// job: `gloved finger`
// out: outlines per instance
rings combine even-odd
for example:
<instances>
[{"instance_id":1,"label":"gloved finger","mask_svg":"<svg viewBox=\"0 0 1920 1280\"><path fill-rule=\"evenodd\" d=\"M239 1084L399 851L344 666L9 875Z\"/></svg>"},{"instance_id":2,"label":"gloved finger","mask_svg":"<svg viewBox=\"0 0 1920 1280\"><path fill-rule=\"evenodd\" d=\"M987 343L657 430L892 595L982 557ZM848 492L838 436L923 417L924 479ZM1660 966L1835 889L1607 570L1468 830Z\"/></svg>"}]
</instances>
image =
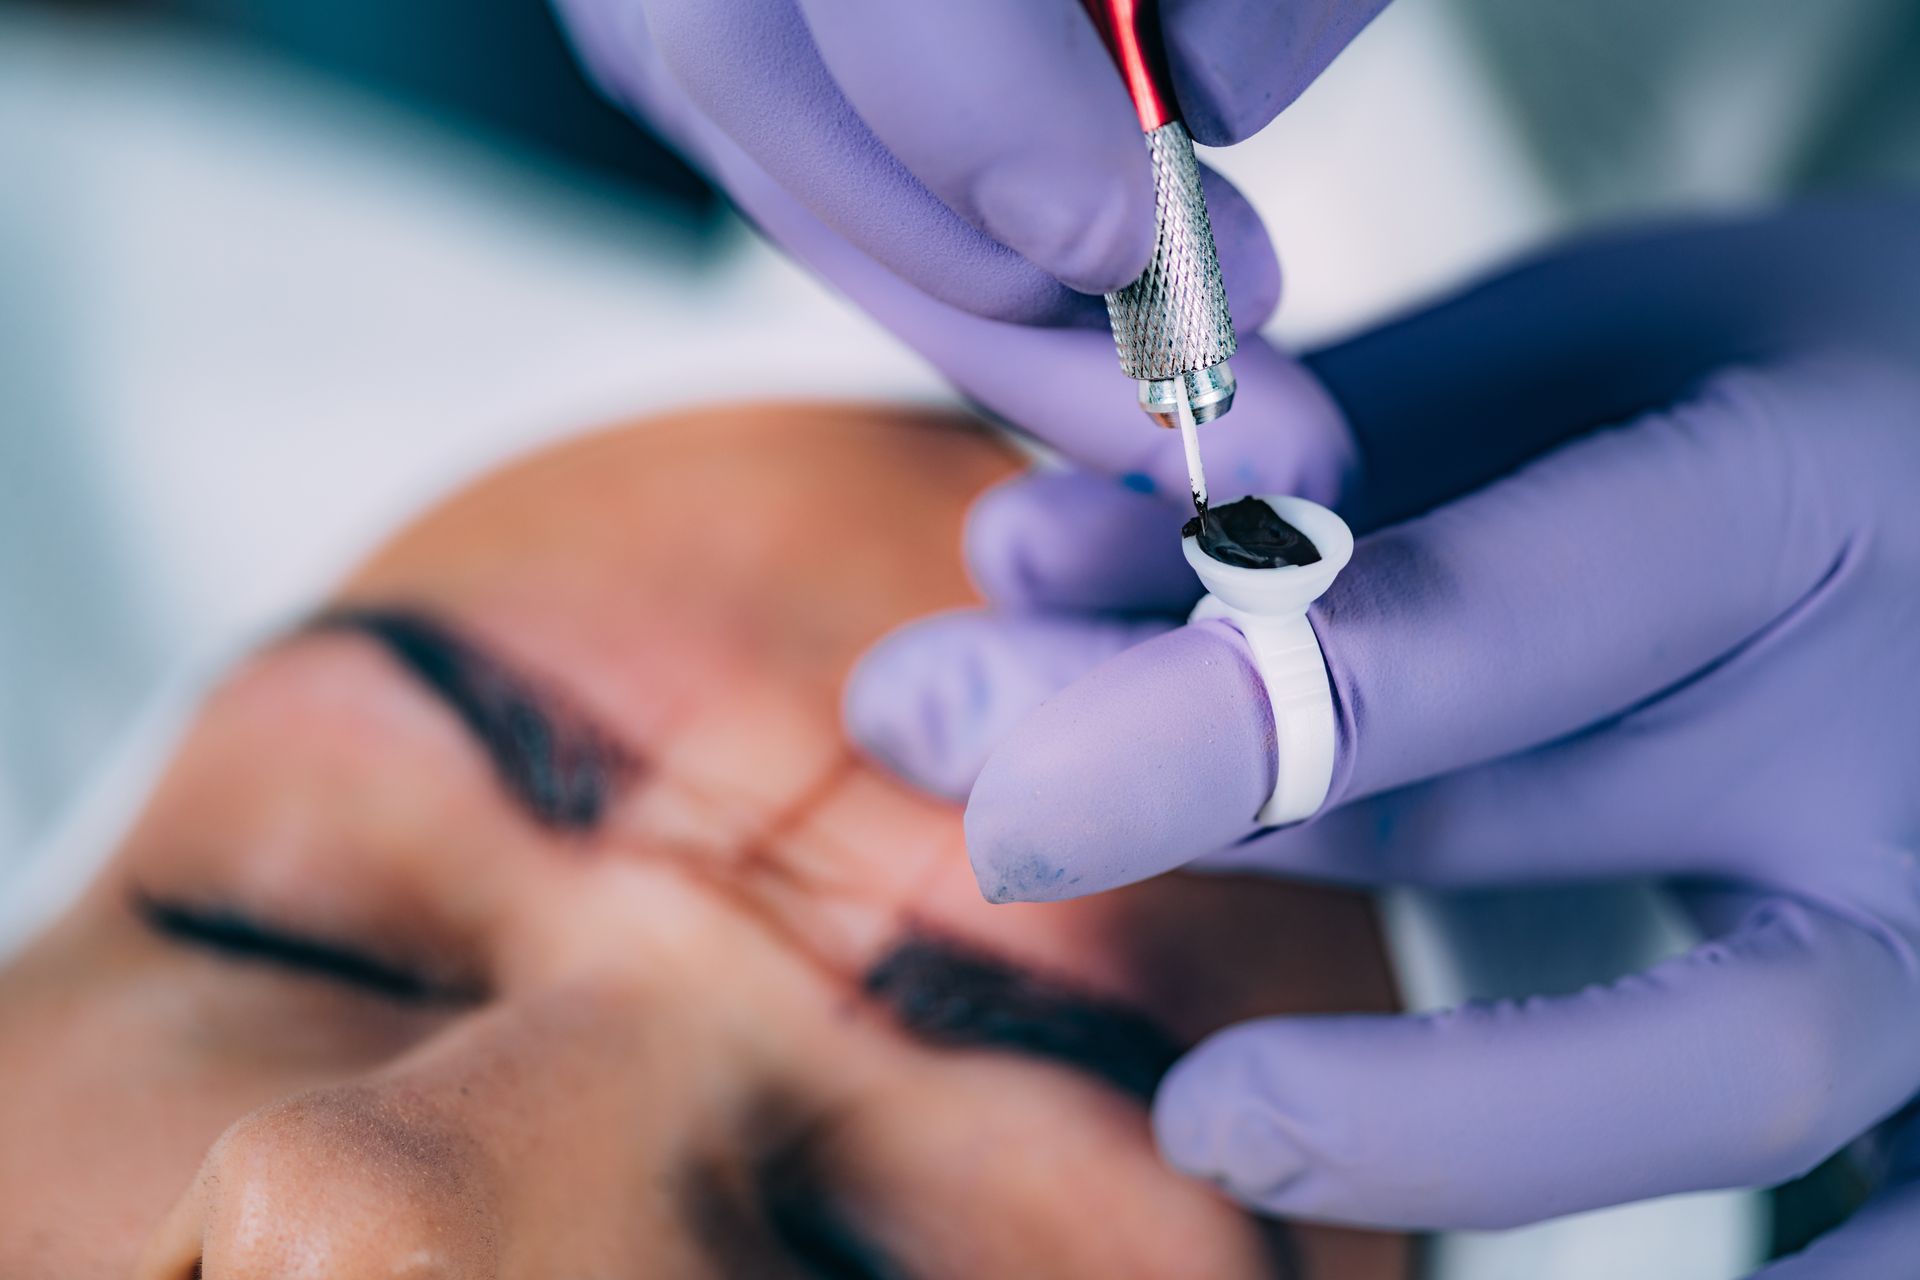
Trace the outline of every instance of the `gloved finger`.
<instances>
[{"instance_id":1,"label":"gloved finger","mask_svg":"<svg viewBox=\"0 0 1920 1280\"><path fill-rule=\"evenodd\" d=\"M1760 1270L1750 1280L1853 1280L1857 1277L1895 1276L1912 1267L1912 1260L1920 1254L1920 1109L1908 1116L1893 1137L1892 1157L1886 1179L1874 1195L1843 1224L1798 1252Z\"/></svg>"},{"instance_id":2,"label":"gloved finger","mask_svg":"<svg viewBox=\"0 0 1920 1280\"><path fill-rule=\"evenodd\" d=\"M1554 251L1439 304L1307 356L1304 362L1341 405L1358 446L1360 480L1340 510L1360 533L1417 514L1482 486L1563 441L1677 401L1717 367L1770 360L1785 350L1838 347L1875 351L1913 327L1891 313L1893 299L1911 297L1919 255L1888 260L1883 247L1912 239L1913 204L1823 201L1765 220L1706 219L1607 233Z\"/></svg>"},{"instance_id":3,"label":"gloved finger","mask_svg":"<svg viewBox=\"0 0 1920 1280\"><path fill-rule=\"evenodd\" d=\"M1154 243L1154 188L1142 132L1115 65L1078 0L975 0L962 4L900 4L895 0L799 0L806 24L834 81L858 114L906 169L962 218L1075 290L1098 295L1131 282L1146 268Z\"/></svg>"},{"instance_id":4,"label":"gloved finger","mask_svg":"<svg viewBox=\"0 0 1920 1280\"><path fill-rule=\"evenodd\" d=\"M1771 1184L1798 1175L1900 1105L1920 1070L1920 1024L1910 1017L1916 974L1907 946L1786 899L1766 900L1736 932L1634 977L1569 996L1466 1007L1432 1015L1283 1018L1242 1024L1206 1040L1171 1071L1155 1100L1154 1127L1170 1162L1269 1213L1400 1228L1498 1228L1605 1205L1690 1190Z\"/></svg>"},{"instance_id":5,"label":"gloved finger","mask_svg":"<svg viewBox=\"0 0 1920 1280\"><path fill-rule=\"evenodd\" d=\"M660 63L704 120L742 150L767 176L860 250L916 289L969 313L1019 324L1105 326L1105 306L1098 297L1075 291L947 205L915 167L948 162L926 136L903 164L848 101L816 46L797 0L731 0L723 6L688 0L650 0L646 22ZM1084 243L1083 284L1123 274L1140 218L1146 227L1135 275L1151 249L1153 197L1145 147L1109 59L1102 68L1094 104L1119 105L1102 132L1109 138L1074 164L1100 170L1114 138L1129 143L1132 153L1117 182L1143 184L1144 197L1102 207L1092 225L1078 226L1079 202L1056 183L1024 194L1008 207L1035 210L1022 233L1029 248L1054 238L1053 256L1065 262ZM1217 175L1204 176L1225 278L1241 324L1259 323L1277 300L1278 274L1264 228L1243 198ZM992 93L996 136L974 150L1007 149L1008 136L1029 127L1001 99L1021 100L1058 81L1058 72L1017 91ZM916 129L902 117L888 117L889 132L917 135L951 130L955 105L915 94L916 112L939 123ZM991 17L969 4L941 17L959 33L971 22L987 22L971 38L992 35ZM829 22L846 62L857 23ZM1094 53L1106 58L1083 13L1068 12ZM908 49L927 48L931 65L957 69L932 47L909 42ZM1006 7L1002 23L1016 23L1025 9ZM923 24L931 11L914 8L910 22ZM1024 44L1019 60L1045 57ZM1020 215L1010 212L994 226L999 232ZM1079 168L1064 168L1061 176L1078 181ZM959 178L943 174L948 195ZM777 222L766 228L784 242ZM820 0L826 6L856 0Z\"/></svg>"},{"instance_id":6,"label":"gloved finger","mask_svg":"<svg viewBox=\"0 0 1920 1280\"><path fill-rule=\"evenodd\" d=\"M1392 885L1462 889L1574 883L1591 879L1721 872L1752 851L1727 848L1725 840L1692 841L1677 833L1706 829L1728 808L1738 808L1748 793L1730 785L1724 798L1702 786L1703 746L1694 735L1643 734L1635 723L1623 722L1601 731L1341 805L1306 823L1239 838L1185 865L1196 871L1236 873L1255 871L1364 887ZM1742 690L1737 696L1752 697L1763 741L1767 718L1761 692Z\"/></svg>"},{"instance_id":7,"label":"gloved finger","mask_svg":"<svg viewBox=\"0 0 1920 1280\"><path fill-rule=\"evenodd\" d=\"M849 674L843 716L854 741L911 782L944 795L963 799L990 749L1032 708L1121 649L1170 629L1190 608L1200 588L1178 545L1179 510L1161 499L1089 473L1039 471L1005 482L984 493L969 513L965 534L967 560L977 588L998 607L994 611L950 615L904 626L879 642Z\"/></svg>"},{"instance_id":8,"label":"gloved finger","mask_svg":"<svg viewBox=\"0 0 1920 1280\"><path fill-rule=\"evenodd\" d=\"M1178 433L1150 426L1136 404L1136 385L1119 373L1111 336L1102 330L1030 327L975 316L929 297L856 248L783 189L725 134L694 114L688 124L704 163L747 212L798 258L813 265L882 324L922 353L951 381L985 408L1091 469L1121 476L1170 496L1187 493L1186 469ZM1332 503L1347 484L1355 462L1352 443L1339 409L1303 367L1254 335L1247 335L1234 362L1241 390L1232 414L1203 428L1210 481L1225 498L1253 492L1287 492Z\"/></svg>"},{"instance_id":9,"label":"gloved finger","mask_svg":"<svg viewBox=\"0 0 1920 1280\"><path fill-rule=\"evenodd\" d=\"M1387 0L1162 0L1162 24L1176 96L1190 133L1205 146L1226 146L1254 135L1295 99L1386 4Z\"/></svg>"},{"instance_id":10,"label":"gloved finger","mask_svg":"<svg viewBox=\"0 0 1920 1280\"><path fill-rule=\"evenodd\" d=\"M611 4L604 0L551 0L567 43L600 92L613 103L663 134L674 135L668 140L685 150L689 143L678 120L685 110L684 99L675 93L648 32L644 11L639 4Z\"/></svg>"},{"instance_id":11,"label":"gloved finger","mask_svg":"<svg viewBox=\"0 0 1920 1280\"><path fill-rule=\"evenodd\" d=\"M1818 591L1848 546L1844 506L1814 499L1822 469L1806 426L1871 408L1854 405L1846 372L1807 365L1779 371L1727 373L1689 404L1583 439L1456 503L1360 540L1350 565L1311 613L1333 688L1340 737L1328 809L1538 747L1620 716L1682 686ZM984 884L1007 881L1085 893L1159 873L1246 837L1256 807L1218 793L1210 773L1180 754L1190 726L1205 726L1218 746L1256 758L1269 778L1275 766L1269 728L1232 700L1266 701L1258 682L1214 683L1203 697L1175 661L1114 661L1048 701L1011 732L982 769L968 806L969 853ZM1532 878L1539 841L1551 841L1568 820L1540 804L1538 839L1493 841L1513 857L1504 868L1477 864L1480 874ZM1295 858L1340 849L1308 833L1273 835L1246 850L1290 868L1315 869ZM1405 873L1390 825L1355 847L1354 872ZM1155 778L1162 821L1144 826L1115 793ZM1641 802L1632 787L1594 800L1594 810ZM1448 778L1428 795L1443 819L1452 812ZM1360 859L1370 843L1386 852L1369 864ZM1390 800L1369 810L1375 818L1393 813Z\"/></svg>"},{"instance_id":12,"label":"gloved finger","mask_svg":"<svg viewBox=\"0 0 1920 1280\"><path fill-rule=\"evenodd\" d=\"M990 748L1033 707L1110 656L1171 627L1170 622L1097 620L1058 615L1000 614L975 611L944 614L910 623L885 637L862 657L850 674L843 697L843 719L855 744L910 782L936 794L964 798Z\"/></svg>"},{"instance_id":13,"label":"gloved finger","mask_svg":"<svg viewBox=\"0 0 1920 1280\"><path fill-rule=\"evenodd\" d=\"M979 591L1002 610L1185 616L1202 591L1180 548L1179 529L1191 512L1117 479L1078 471L1041 471L1003 482L981 495L968 513L964 543L970 574Z\"/></svg>"},{"instance_id":14,"label":"gloved finger","mask_svg":"<svg viewBox=\"0 0 1920 1280\"><path fill-rule=\"evenodd\" d=\"M1205 622L1177 628L1116 654L1033 709L993 746L972 788L964 820L969 858L982 893L991 901L1044 901L1081 896L1165 870L1245 832L1273 788L1273 717L1243 636L1223 622Z\"/></svg>"},{"instance_id":15,"label":"gloved finger","mask_svg":"<svg viewBox=\"0 0 1920 1280\"><path fill-rule=\"evenodd\" d=\"M774 181L893 275L963 311L1024 324L1090 323L1103 314L1101 300L1073 292L1016 252L954 214L888 150L846 100L822 59L796 0L648 0L646 20L663 65L698 112Z\"/></svg>"},{"instance_id":16,"label":"gloved finger","mask_svg":"<svg viewBox=\"0 0 1920 1280\"><path fill-rule=\"evenodd\" d=\"M1810 597L1836 571L1853 532L1844 500L1826 488L1819 426L1835 418L1863 420L1885 414L1883 389L1866 366L1809 362L1762 370L1732 370L1711 379L1693 399L1620 428L1590 435L1455 503L1372 536L1321 603L1317 622L1352 737L1335 801L1374 793L1534 747L1620 714L1700 673Z\"/></svg>"}]
</instances>

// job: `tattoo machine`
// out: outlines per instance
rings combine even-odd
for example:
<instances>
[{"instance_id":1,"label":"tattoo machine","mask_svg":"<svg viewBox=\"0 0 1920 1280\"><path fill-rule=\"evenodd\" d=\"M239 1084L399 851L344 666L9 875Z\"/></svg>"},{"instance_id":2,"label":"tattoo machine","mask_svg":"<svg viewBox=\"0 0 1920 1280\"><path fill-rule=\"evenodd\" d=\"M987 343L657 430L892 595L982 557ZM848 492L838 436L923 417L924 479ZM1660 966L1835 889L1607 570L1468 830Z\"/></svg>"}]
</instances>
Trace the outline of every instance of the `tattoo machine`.
<instances>
[{"instance_id":1,"label":"tattoo machine","mask_svg":"<svg viewBox=\"0 0 1920 1280\"><path fill-rule=\"evenodd\" d=\"M1155 0L1082 0L1115 61L1138 114L1151 161L1156 198L1156 237L1151 263L1137 280L1105 297L1122 372L1138 381L1140 407L1159 425L1181 430L1196 509L1206 515L1207 490L1195 427L1226 414L1235 399L1235 379L1228 362L1238 348L1193 144L1175 107Z\"/></svg>"}]
</instances>

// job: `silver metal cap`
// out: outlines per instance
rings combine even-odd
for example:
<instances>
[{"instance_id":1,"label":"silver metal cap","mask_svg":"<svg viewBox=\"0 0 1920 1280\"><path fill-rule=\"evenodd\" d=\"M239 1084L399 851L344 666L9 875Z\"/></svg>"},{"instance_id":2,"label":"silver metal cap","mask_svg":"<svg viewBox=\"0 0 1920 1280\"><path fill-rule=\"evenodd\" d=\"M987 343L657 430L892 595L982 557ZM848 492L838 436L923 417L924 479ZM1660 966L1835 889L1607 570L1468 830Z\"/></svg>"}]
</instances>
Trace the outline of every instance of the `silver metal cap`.
<instances>
[{"instance_id":1,"label":"silver metal cap","mask_svg":"<svg viewBox=\"0 0 1920 1280\"><path fill-rule=\"evenodd\" d=\"M1146 134L1156 188L1156 242L1150 265L1135 282L1105 297L1122 370L1141 382L1141 406L1157 420L1170 427L1175 379L1186 377L1197 421L1206 422L1225 413L1232 403L1234 380L1225 363L1238 349L1193 146L1182 124L1175 120Z\"/></svg>"},{"instance_id":2,"label":"silver metal cap","mask_svg":"<svg viewBox=\"0 0 1920 1280\"><path fill-rule=\"evenodd\" d=\"M1179 428L1177 392L1183 381L1196 424L1204 424L1224 415L1232 406L1236 389L1236 379L1229 364L1223 362L1204 369L1181 374L1174 378L1139 381L1139 405L1158 425L1172 429Z\"/></svg>"}]
</instances>

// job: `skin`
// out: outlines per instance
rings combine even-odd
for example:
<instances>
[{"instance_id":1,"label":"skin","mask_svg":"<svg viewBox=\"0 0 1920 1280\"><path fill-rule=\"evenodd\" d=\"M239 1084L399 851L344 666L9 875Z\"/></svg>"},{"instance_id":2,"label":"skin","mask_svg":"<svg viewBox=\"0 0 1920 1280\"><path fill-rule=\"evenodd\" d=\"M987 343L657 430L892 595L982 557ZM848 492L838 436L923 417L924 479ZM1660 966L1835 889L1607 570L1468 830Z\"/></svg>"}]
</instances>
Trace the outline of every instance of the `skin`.
<instances>
[{"instance_id":1,"label":"skin","mask_svg":"<svg viewBox=\"0 0 1920 1280\"><path fill-rule=\"evenodd\" d=\"M913 1277L1271 1275L1264 1233L1209 1187L1177 1177L1156 1157L1141 1100L1072 1068L1012 1051L928 1044L862 988L862 975L907 935L940 936L1159 1019L1183 1041L1255 1013L1389 1009L1391 986L1368 906L1345 892L1177 876L1076 903L992 907L977 896L955 808L912 794L851 752L838 732L838 688L858 653L907 617L972 601L957 552L965 506L1014 462L957 421L869 408L762 406L709 411L567 442L470 486L385 545L338 593L337 605L423 610L471 638L608 736L626 767L592 829L534 820L454 714L364 633L299 631L244 662L207 700L135 826L87 894L0 976L0 1275L74 1277L809 1277L770 1230L756 1172L804 1150L808 1185ZM136 907L143 898L215 908L372 958L422 987L405 998L155 932ZM1404 1276L1405 1244L1394 1237L1306 1227L1294 1233L1308 1276ZM725 503L733 519L702 522L705 501Z\"/></svg>"}]
</instances>

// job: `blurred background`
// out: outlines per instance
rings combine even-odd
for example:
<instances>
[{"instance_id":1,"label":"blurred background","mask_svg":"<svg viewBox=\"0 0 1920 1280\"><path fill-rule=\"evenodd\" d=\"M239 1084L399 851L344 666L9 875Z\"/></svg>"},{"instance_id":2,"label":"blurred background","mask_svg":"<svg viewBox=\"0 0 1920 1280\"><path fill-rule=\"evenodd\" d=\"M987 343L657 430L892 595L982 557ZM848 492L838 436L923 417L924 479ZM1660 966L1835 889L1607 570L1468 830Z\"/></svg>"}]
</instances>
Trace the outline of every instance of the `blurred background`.
<instances>
[{"instance_id":1,"label":"blurred background","mask_svg":"<svg viewBox=\"0 0 1920 1280\"><path fill-rule=\"evenodd\" d=\"M0 891L99 760L174 673L211 663L298 609L391 525L477 469L553 436L702 397L783 394L948 399L915 357L754 238L695 173L593 95L541 0L0 0ZM1397 0L1302 100L1254 142L1214 157L1270 220L1288 281L1275 332L1296 345L1318 342L1447 289L1530 247L1594 222L1689 209L1747 207L1801 192L1920 181L1920 0Z\"/></svg>"}]
</instances>

